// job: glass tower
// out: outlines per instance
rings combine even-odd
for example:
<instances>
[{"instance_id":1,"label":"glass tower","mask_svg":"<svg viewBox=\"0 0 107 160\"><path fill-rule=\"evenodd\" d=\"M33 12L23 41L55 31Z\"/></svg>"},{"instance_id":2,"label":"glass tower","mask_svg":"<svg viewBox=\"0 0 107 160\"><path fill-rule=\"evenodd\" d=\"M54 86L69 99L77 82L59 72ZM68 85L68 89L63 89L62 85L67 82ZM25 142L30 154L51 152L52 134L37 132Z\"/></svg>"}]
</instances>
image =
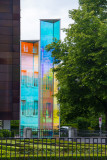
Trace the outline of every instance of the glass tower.
<instances>
[{"instance_id":1,"label":"glass tower","mask_svg":"<svg viewBox=\"0 0 107 160\"><path fill-rule=\"evenodd\" d=\"M53 42L55 38L56 39L59 40L60 38L60 20L58 19L45 19L41 20L40 21L40 80L41 78L40 83L40 129L58 129L59 125L59 118L57 112L58 114L58 107L56 98L53 96L57 91L57 82L55 76L52 71L53 65L53 59L51 56L51 51L47 52L45 49L46 45L47 45Z\"/></svg>"}]
</instances>

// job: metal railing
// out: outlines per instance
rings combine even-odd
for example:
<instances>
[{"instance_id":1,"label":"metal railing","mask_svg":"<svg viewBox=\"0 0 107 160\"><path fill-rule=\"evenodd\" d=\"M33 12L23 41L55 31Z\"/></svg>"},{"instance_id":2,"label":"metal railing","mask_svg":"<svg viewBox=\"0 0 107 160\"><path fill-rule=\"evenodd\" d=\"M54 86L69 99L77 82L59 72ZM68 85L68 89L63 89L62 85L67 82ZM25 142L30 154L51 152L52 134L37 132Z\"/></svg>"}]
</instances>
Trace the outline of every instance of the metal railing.
<instances>
[{"instance_id":1,"label":"metal railing","mask_svg":"<svg viewBox=\"0 0 107 160\"><path fill-rule=\"evenodd\" d=\"M13 138L1 138L0 141L0 160L25 160L70 160L99 160L106 160L107 158L107 139L105 138L48 138L35 138L31 139Z\"/></svg>"},{"instance_id":2,"label":"metal railing","mask_svg":"<svg viewBox=\"0 0 107 160\"><path fill-rule=\"evenodd\" d=\"M32 129L32 138L37 138L37 137L41 138L39 137L44 138L42 137L47 138L51 137L49 138L55 137L53 138L58 137L66 137L70 138L69 134L69 130L65 129L67 130L61 129L57 130L45 129ZM102 129L101 133L99 130L92 131L86 130L72 130L71 133L71 137L107 137L107 131L103 131ZM19 137L19 135L22 139L23 135L23 130L22 128L19 132L19 129L14 130L12 129L13 130L0 129L0 138L3 133L3 136L1 137L16 137L14 136Z\"/></svg>"},{"instance_id":3,"label":"metal railing","mask_svg":"<svg viewBox=\"0 0 107 160\"><path fill-rule=\"evenodd\" d=\"M80 137L107 137L107 131L103 131L102 129L102 131L98 130L90 130L92 131L88 130L77 130L77 136Z\"/></svg>"},{"instance_id":4,"label":"metal railing","mask_svg":"<svg viewBox=\"0 0 107 160\"><path fill-rule=\"evenodd\" d=\"M58 138L65 137L69 138L74 137L107 137L107 131L102 131L100 132L99 130L95 131L83 130L71 130L71 134L69 134L69 130L65 129L54 130L48 129L32 129L32 138ZM19 132L19 129L15 130L10 130L0 129L0 137L14 137L19 138L17 137L23 138L23 130L22 128Z\"/></svg>"}]
</instances>

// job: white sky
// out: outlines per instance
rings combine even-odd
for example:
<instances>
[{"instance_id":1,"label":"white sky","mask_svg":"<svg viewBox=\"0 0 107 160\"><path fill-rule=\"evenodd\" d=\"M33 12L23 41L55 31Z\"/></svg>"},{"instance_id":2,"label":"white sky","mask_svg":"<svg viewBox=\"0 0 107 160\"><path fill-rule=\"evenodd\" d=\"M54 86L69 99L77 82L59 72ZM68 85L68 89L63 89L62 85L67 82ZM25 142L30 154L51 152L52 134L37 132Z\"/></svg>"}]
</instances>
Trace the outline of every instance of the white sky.
<instances>
[{"instance_id":1,"label":"white sky","mask_svg":"<svg viewBox=\"0 0 107 160\"><path fill-rule=\"evenodd\" d=\"M40 19L51 19L53 18L58 19L56 18L61 19L61 28L67 28L70 23L74 23L73 22L68 16L68 10L77 9L78 7L78 0L21 0L21 40L39 40L40 38ZM63 40L65 36L65 35L61 30L61 39Z\"/></svg>"}]
</instances>

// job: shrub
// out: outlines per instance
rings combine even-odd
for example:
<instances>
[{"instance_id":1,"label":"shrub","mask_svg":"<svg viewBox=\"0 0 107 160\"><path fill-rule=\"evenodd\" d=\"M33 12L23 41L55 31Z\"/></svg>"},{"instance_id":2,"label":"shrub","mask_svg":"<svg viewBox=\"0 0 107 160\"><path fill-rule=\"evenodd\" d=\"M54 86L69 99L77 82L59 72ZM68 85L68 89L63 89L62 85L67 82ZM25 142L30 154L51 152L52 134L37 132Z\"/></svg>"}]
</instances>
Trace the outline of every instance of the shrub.
<instances>
[{"instance_id":1,"label":"shrub","mask_svg":"<svg viewBox=\"0 0 107 160\"><path fill-rule=\"evenodd\" d=\"M0 138L4 137L3 136L3 134L0 130Z\"/></svg>"},{"instance_id":2,"label":"shrub","mask_svg":"<svg viewBox=\"0 0 107 160\"><path fill-rule=\"evenodd\" d=\"M89 125L90 127L90 123L86 118L82 117L79 117L77 118L78 128L80 130L88 130Z\"/></svg>"},{"instance_id":3,"label":"shrub","mask_svg":"<svg viewBox=\"0 0 107 160\"><path fill-rule=\"evenodd\" d=\"M11 137L11 131L3 129L2 131L3 137Z\"/></svg>"},{"instance_id":4,"label":"shrub","mask_svg":"<svg viewBox=\"0 0 107 160\"><path fill-rule=\"evenodd\" d=\"M11 129L14 130L19 130L19 120L11 120Z\"/></svg>"}]
</instances>

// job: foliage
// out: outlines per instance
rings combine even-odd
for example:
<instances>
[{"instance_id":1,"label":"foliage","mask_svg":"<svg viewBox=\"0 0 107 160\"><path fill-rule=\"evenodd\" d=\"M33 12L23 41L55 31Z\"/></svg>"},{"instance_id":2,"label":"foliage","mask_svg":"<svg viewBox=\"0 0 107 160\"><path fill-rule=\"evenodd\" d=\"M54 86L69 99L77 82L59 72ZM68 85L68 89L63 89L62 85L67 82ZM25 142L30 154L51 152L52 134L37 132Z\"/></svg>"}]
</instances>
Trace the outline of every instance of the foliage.
<instances>
[{"instance_id":1,"label":"foliage","mask_svg":"<svg viewBox=\"0 0 107 160\"><path fill-rule=\"evenodd\" d=\"M99 118L101 115L102 114L97 115L97 116L90 113L89 113L87 117L89 118L82 117L78 117L74 119L73 118L70 124L70 122L68 123L64 123L62 124L61 122L61 126L66 126L75 128L83 130L81 129L86 130L92 131L90 130L94 131L92 130L99 130ZM81 120L81 118L83 123L85 123L85 119L87 124L88 124L88 126L84 128L84 125L83 128L80 128L79 120ZM101 127L104 132L105 130L105 117L103 114L102 119L102 127Z\"/></svg>"},{"instance_id":2,"label":"foliage","mask_svg":"<svg viewBox=\"0 0 107 160\"><path fill-rule=\"evenodd\" d=\"M63 156L65 157L61 156L60 155L60 160L65 160L74 158L72 159L75 160L80 160L81 157L81 160L84 160L84 156L72 156L74 157L70 156ZM30 160L38 160L45 159L45 158L48 160L50 160L50 156L48 155L47 154L47 158L46 157L42 156L44 157L39 156L38 159L36 156L32 157L31 155ZM105 156L96 156L98 155L94 156L94 160L98 160L98 158L102 160L105 160ZM54 157L56 156L51 156L51 160L59 160L59 157L58 156ZM19 160L19 156L17 155L15 159L15 157L11 157L11 160L15 160L13 159ZM87 156L87 159L93 160L93 156L91 155L92 156ZM6 160L10 160L10 157L7 157L7 159L4 158L6 157L2 157L2 160ZM24 159L24 160L28 160L29 157L27 155ZM23 160L23 157L20 157L20 160Z\"/></svg>"},{"instance_id":3,"label":"foliage","mask_svg":"<svg viewBox=\"0 0 107 160\"><path fill-rule=\"evenodd\" d=\"M91 124L89 122L86 118L80 117L77 118L78 125L78 129L88 130L89 125Z\"/></svg>"},{"instance_id":4,"label":"foliage","mask_svg":"<svg viewBox=\"0 0 107 160\"><path fill-rule=\"evenodd\" d=\"M0 137L13 137L17 134L19 134L19 129L18 131L16 130L12 130L12 131L4 129L1 129L0 132Z\"/></svg>"},{"instance_id":5,"label":"foliage","mask_svg":"<svg viewBox=\"0 0 107 160\"><path fill-rule=\"evenodd\" d=\"M52 55L54 58L54 64L57 64L57 68L52 71L56 72L56 77L59 83L58 87L59 87L58 93L56 94L58 101L60 105L60 114L62 123L68 123L72 120L79 116L88 118L90 110L92 109L96 116L100 113L104 113L106 116L106 130L107 128L107 79L106 81L107 73L107 42L106 44L107 30L106 20L105 18L106 14L105 10L106 6L106 0L80 0L80 4L79 8L71 11L69 11L69 17L74 20L74 24L70 24L68 29L63 29L66 33L66 37L64 42L59 41L55 40L52 44L48 45L46 49L48 50L52 50Z\"/></svg>"},{"instance_id":6,"label":"foliage","mask_svg":"<svg viewBox=\"0 0 107 160\"><path fill-rule=\"evenodd\" d=\"M4 137L3 136L3 134L0 130L0 138Z\"/></svg>"},{"instance_id":7,"label":"foliage","mask_svg":"<svg viewBox=\"0 0 107 160\"><path fill-rule=\"evenodd\" d=\"M68 123L65 122L65 124L62 119L61 121L61 126L68 126L73 127L79 129L78 119L80 118L86 119L87 119L88 125L89 123L88 130L99 130L99 116L100 118L102 114L102 129L104 132L105 128L105 116L103 114L99 113L94 113L96 112L92 109L94 108L90 109L89 108L86 118L84 117L86 116L83 117L79 116L71 120L70 118L69 121L66 120ZM83 128L84 130L84 127Z\"/></svg>"},{"instance_id":8,"label":"foliage","mask_svg":"<svg viewBox=\"0 0 107 160\"><path fill-rule=\"evenodd\" d=\"M0 130L0 132L3 136L4 137L11 137L11 131L5 129L1 129L3 130Z\"/></svg>"},{"instance_id":9,"label":"foliage","mask_svg":"<svg viewBox=\"0 0 107 160\"><path fill-rule=\"evenodd\" d=\"M44 157L39 156L38 159L36 156L32 157L31 155L30 160L41 160L42 158L45 159L45 158L48 160L50 160L50 156L48 155L47 154L47 159L46 157L42 156ZM65 157L61 156L60 155L60 160L63 160L72 159L72 156L63 156ZM80 160L81 157L81 160L84 160L84 156L73 156L73 160ZM103 156L94 156L94 160L98 160L98 158L102 160L105 160L105 157ZM51 160L59 160L59 157L58 156L54 157L56 156L51 156ZM19 160L19 156L18 155L15 159L15 157L11 157L11 160L15 160L13 159ZM93 160L93 156L91 155L92 156L87 156L87 159ZM28 160L29 157L26 156L24 159L24 160ZM6 160L10 160L10 156L9 158L8 156ZM5 160L5 157L2 157L2 160ZM23 157L20 157L20 160L23 160Z\"/></svg>"},{"instance_id":10,"label":"foliage","mask_svg":"<svg viewBox=\"0 0 107 160\"><path fill-rule=\"evenodd\" d=\"M18 131L19 127L19 120L11 120L11 129L15 130L16 128Z\"/></svg>"}]
</instances>

